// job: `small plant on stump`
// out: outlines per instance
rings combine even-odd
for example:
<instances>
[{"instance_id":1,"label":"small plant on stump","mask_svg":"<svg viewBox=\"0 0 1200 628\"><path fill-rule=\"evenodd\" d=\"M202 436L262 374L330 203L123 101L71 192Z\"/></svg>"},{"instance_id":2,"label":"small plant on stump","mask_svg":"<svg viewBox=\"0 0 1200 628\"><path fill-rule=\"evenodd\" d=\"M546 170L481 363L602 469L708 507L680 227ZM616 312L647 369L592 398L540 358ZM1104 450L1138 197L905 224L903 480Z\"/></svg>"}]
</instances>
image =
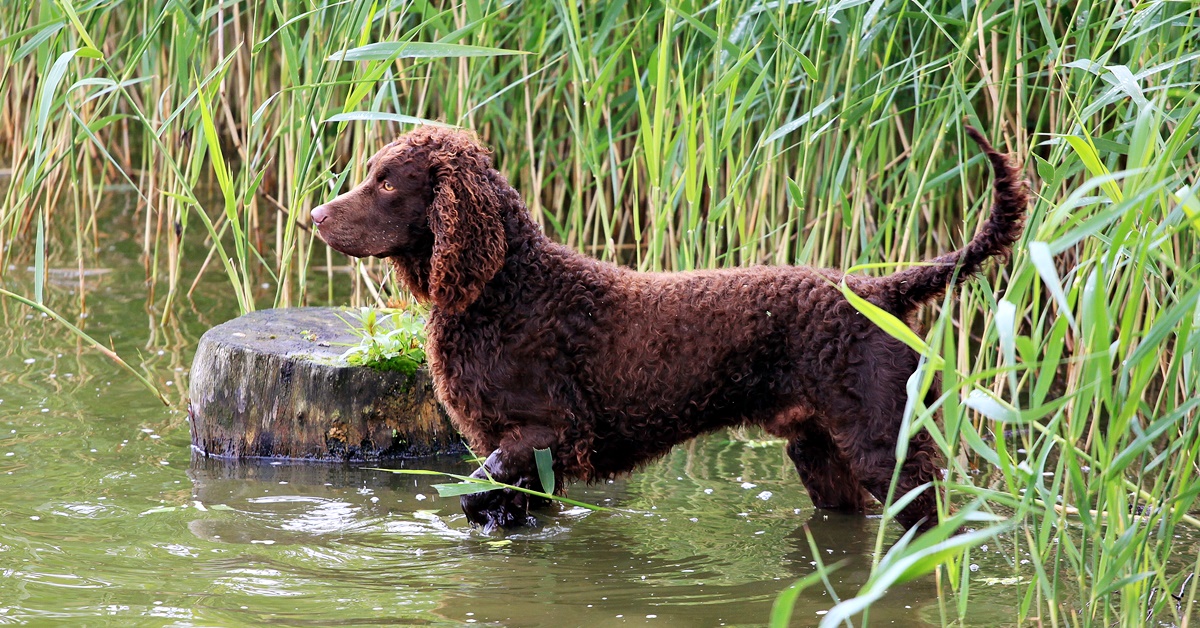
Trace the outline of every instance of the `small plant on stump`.
<instances>
[{"instance_id":1,"label":"small plant on stump","mask_svg":"<svg viewBox=\"0 0 1200 628\"><path fill-rule=\"evenodd\" d=\"M341 357L341 361L354 366L365 366L381 370L397 370L411 375L425 362L424 341L425 314L418 306L412 305L403 308L389 309L362 308L348 311L346 315L356 320L349 320L345 317L338 315L359 339L358 344L351 346Z\"/></svg>"}]
</instances>

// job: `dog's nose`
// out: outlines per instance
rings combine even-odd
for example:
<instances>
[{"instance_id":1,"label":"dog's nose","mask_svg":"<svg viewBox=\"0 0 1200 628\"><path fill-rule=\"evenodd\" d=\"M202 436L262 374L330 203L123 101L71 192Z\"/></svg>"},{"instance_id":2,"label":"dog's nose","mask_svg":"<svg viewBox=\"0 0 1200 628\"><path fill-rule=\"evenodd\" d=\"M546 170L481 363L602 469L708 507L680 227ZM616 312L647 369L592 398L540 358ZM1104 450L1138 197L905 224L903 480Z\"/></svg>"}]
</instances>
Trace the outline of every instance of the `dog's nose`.
<instances>
[{"instance_id":1,"label":"dog's nose","mask_svg":"<svg viewBox=\"0 0 1200 628\"><path fill-rule=\"evenodd\" d=\"M320 205L311 210L311 218L313 223L318 225L328 218L329 212L327 205Z\"/></svg>"}]
</instances>

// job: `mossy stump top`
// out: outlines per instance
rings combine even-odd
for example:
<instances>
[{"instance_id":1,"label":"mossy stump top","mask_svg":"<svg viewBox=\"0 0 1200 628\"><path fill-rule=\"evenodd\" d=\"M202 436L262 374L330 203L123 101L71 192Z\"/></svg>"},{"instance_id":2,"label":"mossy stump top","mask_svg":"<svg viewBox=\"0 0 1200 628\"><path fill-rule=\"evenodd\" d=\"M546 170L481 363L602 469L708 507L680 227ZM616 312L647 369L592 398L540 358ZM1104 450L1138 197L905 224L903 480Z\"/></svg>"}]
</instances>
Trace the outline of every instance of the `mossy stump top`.
<instances>
[{"instance_id":1,"label":"mossy stump top","mask_svg":"<svg viewBox=\"0 0 1200 628\"><path fill-rule=\"evenodd\" d=\"M345 311L334 308L292 308L256 311L214 327L202 336L194 359L189 390L189 419L193 449L204 455L231 458L276 458L336 461L369 461L463 452L463 443L434 397L430 376L423 368L412 374L345 365L337 358L359 339L338 315Z\"/></svg>"}]
</instances>

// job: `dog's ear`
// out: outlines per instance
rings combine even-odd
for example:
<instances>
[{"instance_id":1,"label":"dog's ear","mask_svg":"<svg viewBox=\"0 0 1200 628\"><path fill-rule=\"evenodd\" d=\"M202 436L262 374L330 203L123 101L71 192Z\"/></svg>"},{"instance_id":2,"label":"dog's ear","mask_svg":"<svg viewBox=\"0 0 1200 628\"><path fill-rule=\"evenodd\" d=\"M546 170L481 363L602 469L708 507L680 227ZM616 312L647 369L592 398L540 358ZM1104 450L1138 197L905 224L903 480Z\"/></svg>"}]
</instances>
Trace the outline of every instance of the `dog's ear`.
<instances>
[{"instance_id":1,"label":"dog's ear","mask_svg":"<svg viewBox=\"0 0 1200 628\"><path fill-rule=\"evenodd\" d=\"M434 198L430 206L429 219L434 236L434 243L429 276L429 296L435 306L451 313L461 312L477 299L485 286L503 265L507 247L501 216L500 192L489 178L490 158L485 149L464 136L447 143L430 155L431 172L434 182Z\"/></svg>"}]
</instances>

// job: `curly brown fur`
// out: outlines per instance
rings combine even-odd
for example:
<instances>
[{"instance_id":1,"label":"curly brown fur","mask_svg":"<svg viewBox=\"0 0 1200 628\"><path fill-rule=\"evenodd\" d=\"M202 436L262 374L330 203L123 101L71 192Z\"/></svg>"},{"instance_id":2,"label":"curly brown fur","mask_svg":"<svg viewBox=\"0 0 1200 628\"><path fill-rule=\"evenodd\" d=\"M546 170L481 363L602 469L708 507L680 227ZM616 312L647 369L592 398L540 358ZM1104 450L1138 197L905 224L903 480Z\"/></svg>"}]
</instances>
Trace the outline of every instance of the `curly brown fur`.
<instances>
[{"instance_id":1,"label":"curly brown fur","mask_svg":"<svg viewBox=\"0 0 1200 628\"><path fill-rule=\"evenodd\" d=\"M845 276L836 270L771 266L676 273L641 273L592 259L550 241L533 222L517 193L491 165L489 152L467 132L424 126L399 138L372 157L365 183L312 212L320 234L330 246L351 255L388 257L411 292L431 303L427 351L439 399L476 452L488 458L476 475L528 487L540 486L532 451L550 447L559 479L595 480L617 476L668 452L676 444L726 426L753 424L788 440L787 450L816 506L862 512L872 497L885 499L895 464L896 441L907 395L905 383L918 364L918 355L860 315L835 287L841 279L862 296L910 321L915 308L944 293L955 277L974 274L987 257L1006 253L1019 236L1027 198L1017 170L973 129L967 130L985 151L996 174L995 203L984 229L963 249L922 266L880 278ZM496 491L462 498L469 520L489 527L528 524L530 501L518 492ZM940 478L941 459L928 433L913 437L901 469L897 496ZM901 524L931 527L937 520L935 493L927 489L898 513Z\"/></svg>"}]
</instances>

